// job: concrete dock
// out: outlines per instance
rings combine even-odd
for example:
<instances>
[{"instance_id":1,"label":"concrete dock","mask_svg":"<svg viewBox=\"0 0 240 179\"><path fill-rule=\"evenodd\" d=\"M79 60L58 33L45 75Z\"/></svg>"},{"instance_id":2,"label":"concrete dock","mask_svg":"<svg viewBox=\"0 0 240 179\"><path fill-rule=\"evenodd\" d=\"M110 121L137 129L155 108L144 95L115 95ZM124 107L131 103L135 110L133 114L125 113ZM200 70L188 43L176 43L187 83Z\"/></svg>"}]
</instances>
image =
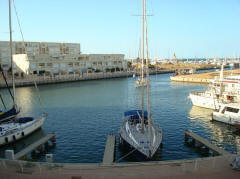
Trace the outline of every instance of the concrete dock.
<instances>
[{"instance_id":1,"label":"concrete dock","mask_svg":"<svg viewBox=\"0 0 240 179\"><path fill-rule=\"evenodd\" d=\"M186 75L179 75L177 76L171 76L170 79L172 81L179 82L183 82L198 83L202 83L206 84L210 83L212 79L196 78Z\"/></svg>"},{"instance_id":2,"label":"concrete dock","mask_svg":"<svg viewBox=\"0 0 240 179\"><path fill-rule=\"evenodd\" d=\"M89 178L93 179L94 178L117 179L126 178L147 179L151 178L155 179L164 178L168 179L171 178L185 179L196 178L203 179L208 178L215 179L224 179L228 178L235 179L240 179L240 172L233 170L230 164L233 160L235 156L231 155L229 156L206 157L202 158L183 160L161 161L151 162L125 163L114 163L111 165L89 164L79 164L57 163L47 163L11 160L6 160L0 159L0 178L24 178L28 179L32 178L37 179L47 178L58 179L63 179L80 178L84 179Z\"/></svg>"},{"instance_id":3,"label":"concrete dock","mask_svg":"<svg viewBox=\"0 0 240 179\"><path fill-rule=\"evenodd\" d=\"M114 135L108 135L107 138L105 149L103 158L103 162L101 163L106 164L112 164L114 162L115 154L115 142L116 140Z\"/></svg>"},{"instance_id":4,"label":"concrete dock","mask_svg":"<svg viewBox=\"0 0 240 179\"><path fill-rule=\"evenodd\" d=\"M195 74L179 75L171 76L170 79L171 81L180 82L198 83L204 83L206 84L212 82L210 81L217 77L218 79L221 71L216 71L214 72L207 72ZM240 75L240 70L238 69L234 70L225 70L223 76L225 77L231 75Z\"/></svg>"},{"instance_id":5,"label":"concrete dock","mask_svg":"<svg viewBox=\"0 0 240 179\"><path fill-rule=\"evenodd\" d=\"M114 134L107 137L105 150L104 152L103 163L80 164L72 163L56 163L34 162L18 160L12 160L0 159L0 178L37 178L35 179L48 178L58 179L73 178L77 179L80 178L131 178L141 179L156 178L167 178L165 179L174 178L210 178L223 179L227 178L240 179L240 172L232 169L230 165L236 156L218 148L216 148L206 140L190 131L186 131L185 136L191 137L219 153L219 156L188 159L179 160L163 161L137 162L132 162L114 163L115 138Z\"/></svg>"},{"instance_id":6,"label":"concrete dock","mask_svg":"<svg viewBox=\"0 0 240 179\"><path fill-rule=\"evenodd\" d=\"M197 147L201 147L204 146L209 149L213 151L213 155L215 156L216 155L230 155L230 153L212 144L208 141L200 136L192 132L193 131L186 130L184 134L185 134L185 142L188 142L189 138L192 138L192 143L196 144Z\"/></svg>"},{"instance_id":7,"label":"concrete dock","mask_svg":"<svg viewBox=\"0 0 240 179\"><path fill-rule=\"evenodd\" d=\"M33 151L37 149L40 150L42 150L42 145L47 143L50 139L54 144L55 142L55 134L53 133L49 134L48 134L39 140L33 143L21 151L17 153L14 155L14 159L20 159L24 157L26 158L25 156Z\"/></svg>"}]
</instances>

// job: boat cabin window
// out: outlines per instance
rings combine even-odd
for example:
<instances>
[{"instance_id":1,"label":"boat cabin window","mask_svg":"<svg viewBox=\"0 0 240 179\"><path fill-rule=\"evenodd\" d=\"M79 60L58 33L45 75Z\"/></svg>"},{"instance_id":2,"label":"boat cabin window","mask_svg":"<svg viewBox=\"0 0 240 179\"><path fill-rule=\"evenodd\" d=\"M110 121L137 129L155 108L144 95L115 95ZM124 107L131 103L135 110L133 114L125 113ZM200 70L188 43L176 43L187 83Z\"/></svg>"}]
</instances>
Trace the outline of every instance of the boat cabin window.
<instances>
[{"instance_id":1,"label":"boat cabin window","mask_svg":"<svg viewBox=\"0 0 240 179\"><path fill-rule=\"evenodd\" d=\"M227 106L226 111L236 113L240 112L239 111L239 109L230 107L228 107Z\"/></svg>"},{"instance_id":2,"label":"boat cabin window","mask_svg":"<svg viewBox=\"0 0 240 179\"><path fill-rule=\"evenodd\" d=\"M2 131L2 127L0 127L0 131Z\"/></svg>"}]
</instances>

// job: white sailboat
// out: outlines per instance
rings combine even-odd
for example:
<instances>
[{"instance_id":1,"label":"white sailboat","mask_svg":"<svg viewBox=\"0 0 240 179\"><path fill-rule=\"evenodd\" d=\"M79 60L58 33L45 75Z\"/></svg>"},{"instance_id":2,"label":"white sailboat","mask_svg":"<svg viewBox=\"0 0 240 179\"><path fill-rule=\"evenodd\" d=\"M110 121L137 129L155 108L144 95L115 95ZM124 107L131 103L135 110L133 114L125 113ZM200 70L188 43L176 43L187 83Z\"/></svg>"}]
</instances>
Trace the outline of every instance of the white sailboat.
<instances>
[{"instance_id":1,"label":"white sailboat","mask_svg":"<svg viewBox=\"0 0 240 179\"><path fill-rule=\"evenodd\" d=\"M142 158L146 159L150 159L154 156L162 141L162 130L155 125L151 123L151 118L150 95L150 83L148 65L148 52L147 29L146 6L146 0L142 0L143 8L143 18L145 27L143 32L146 36L145 42L146 48L146 67L147 65L146 71L147 77L146 81L147 87L147 93L148 109L146 112L144 109L144 89L142 94L142 110L131 110L124 113L123 123L119 130L120 144L124 145L132 150L132 153ZM144 88L142 85L142 90Z\"/></svg>"},{"instance_id":2,"label":"white sailboat","mask_svg":"<svg viewBox=\"0 0 240 179\"><path fill-rule=\"evenodd\" d=\"M16 117L12 119L12 120L5 123L0 124L0 146L14 142L30 134L40 128L43 124L47 116L46 113L43 113L42 116L36 118L34 117ZM15 105L15 89L13 61L12 44L12 37L11 18L11 0L9 0L9 20L10 40L10 52L12 76L13 95L14 103Z\"/></svg>"}]
</instances>

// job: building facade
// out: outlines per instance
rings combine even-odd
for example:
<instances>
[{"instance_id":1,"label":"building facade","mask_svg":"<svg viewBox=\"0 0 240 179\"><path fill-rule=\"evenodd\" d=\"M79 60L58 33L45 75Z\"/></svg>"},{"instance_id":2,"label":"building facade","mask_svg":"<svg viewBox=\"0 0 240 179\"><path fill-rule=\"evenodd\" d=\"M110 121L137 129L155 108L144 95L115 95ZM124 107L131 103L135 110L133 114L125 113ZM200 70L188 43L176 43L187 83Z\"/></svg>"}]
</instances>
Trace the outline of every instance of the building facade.
<instances>
[{"instance_id":1,"label":"building facade","mask_svg":"<svg viewBox=\"0 0 240 179\"><path fill-rule=\"evenodd\" d=\"M80 43L64 43L42 42L25 42L25 45L21 42L13 42L13 54L21 54L27 52L29 64L28 74L44 74L49 75L79 73L89 72L110 71L124 71L127 69L126 62L123 54L82 54L80 50ZM5 41L0 41L0 64L4 70L9 70L11 65L10 58L10 53L9 42ZM14 70L16 74L22 73L20 68L14 67Z\"/></svg>"}]
</instances>

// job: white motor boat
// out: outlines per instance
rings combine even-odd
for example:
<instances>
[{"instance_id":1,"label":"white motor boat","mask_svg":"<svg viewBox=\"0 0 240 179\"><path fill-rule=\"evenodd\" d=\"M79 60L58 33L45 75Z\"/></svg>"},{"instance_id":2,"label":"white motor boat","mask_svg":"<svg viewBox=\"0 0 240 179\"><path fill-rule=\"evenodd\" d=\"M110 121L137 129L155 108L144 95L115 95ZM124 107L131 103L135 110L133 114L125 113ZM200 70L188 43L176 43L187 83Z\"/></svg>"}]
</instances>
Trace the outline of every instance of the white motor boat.
<instances>
[{"instance_id":1,"label":"white motor boat","mask_svg":"<svg viewBox=\"0 0 240 179\"><path fill-rule=\"evenodd\" d=\"M213 82L209 85L209 89L204 92L190 92L189 98L190 98L193 104L193 105L206 108L214 109L219 109L219 104L222 103L236 103L240 102L240 76L229 76L225 78L223 78L223 65L222 68L220 75L220 79L216 79L212 81Z\"/></svg>"},{"instance_id":2,"label":"white motor boat","mask_svg":"<svg viewBox=\"0 0 240 179\"><path fill-rule=\"evenodd\" d=\"M219 109L219 99L218 97L213 91L209 90L210 91L202 92L190 92L189 98L190 98L193 104L193 105L206 108L215 109Z\"/></svg>"},{"instance_id":3,"label":"white motor boat","mask_svg":"<svg viewBox=\"0 0 240 179\"><path fill-rule=\"evenodd\" d=\"M240 104L238 103L233 103L223 104L224 103L220 104L220 109L216 111L213 112L212 119L221 122L226 123L232 125L239 126L240 124Z\"/></svg>"}]
</instances>

